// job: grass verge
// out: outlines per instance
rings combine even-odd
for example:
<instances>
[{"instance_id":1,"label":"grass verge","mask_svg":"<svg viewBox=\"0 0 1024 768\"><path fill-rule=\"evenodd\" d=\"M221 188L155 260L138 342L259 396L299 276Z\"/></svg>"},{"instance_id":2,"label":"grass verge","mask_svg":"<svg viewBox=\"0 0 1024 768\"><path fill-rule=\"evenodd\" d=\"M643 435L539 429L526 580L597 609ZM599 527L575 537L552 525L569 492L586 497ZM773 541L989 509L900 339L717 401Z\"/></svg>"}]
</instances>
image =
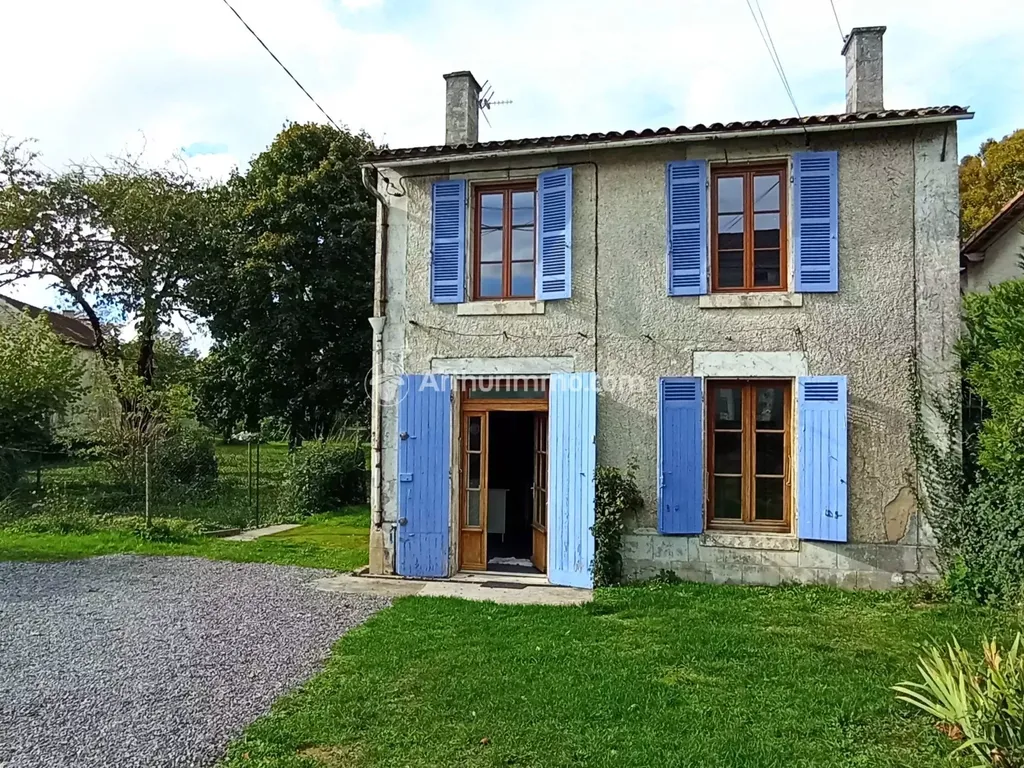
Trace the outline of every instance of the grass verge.
<instances>
[{"instance_id":1,"label":"grass verge","mask_svg":"<svg viewBox=\"0 0 1024 768\"><path fill-rule=\"evenodd\" d=\"M673 766L784 768L926 768L947 765L948 743L932 724L895 701L890 686L913 675L920 644L955 634L971 648L982 634L1014 632L1021 624L1013 615L949 605L918 605L906 594L853 594L825 588L745 588L689 584L600 590L593 604L582 607L507 606L439 598L405 598L341 640L325 671L298 692L282 700L228 749L224 768L298 768L564 766L650 767Z\"/></svg>"},{"instance_id":2,"label":"grass verge","mask_svg":"<svg viewBox=\"0 0 1024 768\"><path fill-rule=\"evenodd\" d=\"M127 531L107 531L85 534L24 533L0 528L0 560L56 561L107 554L124 553L159 555L188 555L241 562L265 562L342 570L351 570L366 564L368 556L368 538L369 514L366 507L348 507L336 514L320 515L308 519L307 524L285 533L248 542L235 542L206 537L191 537L184 541L164 542L147 540Z\"/></svg>"}]
</instances>

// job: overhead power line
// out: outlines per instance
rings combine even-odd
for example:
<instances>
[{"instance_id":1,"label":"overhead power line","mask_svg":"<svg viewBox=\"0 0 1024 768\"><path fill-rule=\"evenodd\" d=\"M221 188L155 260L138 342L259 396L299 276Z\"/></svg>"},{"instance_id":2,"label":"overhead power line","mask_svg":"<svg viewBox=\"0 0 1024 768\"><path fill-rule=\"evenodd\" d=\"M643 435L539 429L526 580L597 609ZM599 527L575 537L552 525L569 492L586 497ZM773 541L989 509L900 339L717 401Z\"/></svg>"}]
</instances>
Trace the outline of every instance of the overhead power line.
<instances>
[{"instance_id":1,"label":"overhead power line","mask_svg":"<svg viewBox=\"0 0 1024 768\"><path fill-rule=\"evenodd\" d=\"M802 117L776 49L758 0L746 0L747 5L756 26L769 55L798 118ZM755 4L758 9L755 13Z\"/></svg>"},{"instance_id":2,"label":"overhead power line","mask_svg":"<svg viewBox=\"0 0 1024 768\"><path fill-rule=\"evenodd\" d=\"M222 0L224 3L273 59L319 110L336 129L340 131L344 130L326 111L274 53L238 12L231 4L228 0Z\"/></svg>"},{"instance_id":3,"label":"overhead power line","mask_svg":"<svg viewBox=\"0 0 1024 768\"><path fill-rule=\"evenodd\" d=\"M835 19L840 36L845 45L846 37L844 33L842 25L838 16L834 0L829 0L833 15Z\"/></svg>"}]
</instances>

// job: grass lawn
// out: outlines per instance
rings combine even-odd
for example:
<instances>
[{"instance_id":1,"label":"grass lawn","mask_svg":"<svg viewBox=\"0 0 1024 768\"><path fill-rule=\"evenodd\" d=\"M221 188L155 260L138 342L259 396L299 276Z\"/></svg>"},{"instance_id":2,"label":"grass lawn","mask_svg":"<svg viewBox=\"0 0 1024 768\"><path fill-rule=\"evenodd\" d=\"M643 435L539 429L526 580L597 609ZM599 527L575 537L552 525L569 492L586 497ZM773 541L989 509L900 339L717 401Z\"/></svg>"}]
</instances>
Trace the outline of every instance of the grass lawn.
<instances>
[{"instance_id":1,"label":"grass lawn","mask_svg":"<svg viewBox=\"0 0 1024 768\"><path fill-rule=\"evenodd\" d=\"M242 562L266 562L343 570L351 570L366 564L368 557L369 512L365 506L345 508L338 513L309 517L307 524L285 533L248 542L234 542L208 537L196 537L185 542L151 542L128 532L105 532L85 534L48 534L20 533L0 528L0 560L61 560L115 553L128 553L166 555L189 555Z\"/></svg>"},{"instance_id":2,"label":"grass lawn","mask_svg":"<svg viewBox=\"0 0 1024 768\"><path fill-rule=\"evenodd\" d=\"M911 594L852 594L823 588L743 588L692 584L602 590L592 605L581 607L507 606L439 598L405 598L340 640L325 671L303 689L281 701L229 748L225 768L310 768L530 766L594 766L650 768L657 766L823 768L830 766L928 768L945 765L948 742L928 721L895 700L889 686L913 676L919 644L954 633L971 648L985 633L1009 634L1021 626L1012 615L948 605L916 605Z\"/></svg>"}]
</instances>

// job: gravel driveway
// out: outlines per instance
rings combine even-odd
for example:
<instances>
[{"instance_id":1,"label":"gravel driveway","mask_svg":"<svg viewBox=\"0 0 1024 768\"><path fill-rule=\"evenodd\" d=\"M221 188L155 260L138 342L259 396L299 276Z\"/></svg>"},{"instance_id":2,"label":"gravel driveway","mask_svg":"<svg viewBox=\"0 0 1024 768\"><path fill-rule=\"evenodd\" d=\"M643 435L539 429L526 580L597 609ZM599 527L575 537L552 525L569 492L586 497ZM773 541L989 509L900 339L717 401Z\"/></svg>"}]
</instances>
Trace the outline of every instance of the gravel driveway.
<instances>
[{"instance_id":1,"label":"gravel driveway","mask_svg":"<svg viewBox=\"0 0 1024 768\"><path fill-rule=\"evenodd\" d=\"M119 766L203 766L215 763L229 741L283 693L310 677L321 665L337 638L387 604L373 596L319 592L309 582L330 572L294 567L216 562L193 558L111 556L48 564L0 562L0 767Z\"/></svg>"}]
</instances>

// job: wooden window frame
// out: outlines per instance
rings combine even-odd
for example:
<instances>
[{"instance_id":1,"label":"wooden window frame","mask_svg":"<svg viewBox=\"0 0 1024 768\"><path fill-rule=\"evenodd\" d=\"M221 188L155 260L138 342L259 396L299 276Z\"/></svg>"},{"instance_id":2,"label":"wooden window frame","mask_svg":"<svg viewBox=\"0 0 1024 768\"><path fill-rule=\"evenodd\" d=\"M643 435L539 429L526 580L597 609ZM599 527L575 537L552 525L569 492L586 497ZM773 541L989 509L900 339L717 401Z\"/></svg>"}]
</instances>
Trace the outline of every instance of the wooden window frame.
<instances>
[{"instance_id":1,"label":"wooden window frame","mask_svg":"<svg viewBox=\"0 0 1024 768\"><path fill-rule=\"evenodd\" d=\"M788 235L789 216L787 191L790 173L787 161L779 161L741 165L712 165L710 176L711 215L710 220L711 242L711 291L723 293L787 292L789 283ZM754 264L754 176L777 172L780 178L779 191L779 209L780 225L779 230L780 284L776 286L757 286L753 284ZM718 257L719 253L718 240L718 179L741 176L744 180L744 201L743 222L744 285L737 287L721 287L719 282Z\"/></svg>"},{"instance_id":2,"label":"wooden window frame","mask_svg":"<svg viewBox=\"0 0 1024 768\"><path fill-rule=\"evenodd\" d=\"M536 297L537 238L538 216L538 193L536 180L529 181L514 181L473 185L473 301L530 300ZM533 253L531 274L532 278L530 294L512 294L512 193L529 191L534 193ZM502 292L500 296L481 296L482 216L482 195L503 193L502 230L503 235L502 248Z\"/></svg>"},{"instance_id":3,"label":"wooden window frame","mask_svg":"<svg viewBox=\"0 0 1024 768\"><path fill-rule=\"evenodd\" d=\"M707 529L733 531L788 533L792 530L792 499L793 383L792 379L708 379L705 418L706 503L705 524ZM736 431L732 430L716 430L714 409L716 389L741 387L741 433L742 437L741 478L741 519L714 519L715 467L715 431ZM783 434L783 520L755 520L756 442L756 432ZM783 430L758 429L755 417L757 388L780 387L784 389L783 404ZM774 475L762 477L779 477Z\"/></svg>"}]
</instances>

